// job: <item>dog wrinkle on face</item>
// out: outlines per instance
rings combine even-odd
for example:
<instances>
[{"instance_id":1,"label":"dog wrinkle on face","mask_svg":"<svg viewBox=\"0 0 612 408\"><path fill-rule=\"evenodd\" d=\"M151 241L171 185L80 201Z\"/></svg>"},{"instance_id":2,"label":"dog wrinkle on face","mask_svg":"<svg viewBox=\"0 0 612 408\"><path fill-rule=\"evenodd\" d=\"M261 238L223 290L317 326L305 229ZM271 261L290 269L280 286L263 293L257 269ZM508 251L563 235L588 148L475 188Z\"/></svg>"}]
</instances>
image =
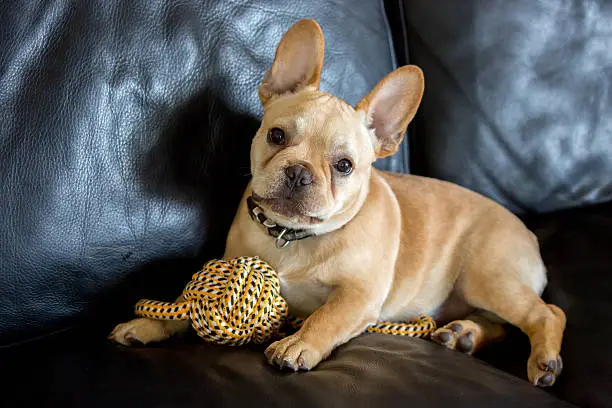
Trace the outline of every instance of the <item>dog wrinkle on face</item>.
<instances>
[{"instance_id":1,"label":"dog wrinkle on face","mask_svg":"<svg viewBox=\"0 0 612 408\"><path fill-rule=\"evenodd\" d=\"M295 131L296 135L301 136L303 136L306 132L307 126L308 128L308 123L306 119L302 116L297 116L295 119Z\"/></svg>"}]
</instances>

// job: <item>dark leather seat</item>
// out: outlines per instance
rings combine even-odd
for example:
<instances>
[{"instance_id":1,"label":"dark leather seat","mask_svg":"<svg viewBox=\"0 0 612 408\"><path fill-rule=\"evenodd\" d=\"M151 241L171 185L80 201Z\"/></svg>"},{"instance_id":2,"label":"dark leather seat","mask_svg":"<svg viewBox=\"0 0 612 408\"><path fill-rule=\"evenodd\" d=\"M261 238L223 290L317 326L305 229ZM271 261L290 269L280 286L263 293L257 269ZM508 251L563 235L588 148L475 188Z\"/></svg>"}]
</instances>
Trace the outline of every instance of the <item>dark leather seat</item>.
<instances>
[{"instance_id":1,"label":"dark leather seat","mask_svg":"<svg viewBox=\"0 0 612 408\"><path fill-rule=\"evenodd\" d=\"M422 0L388 1L192 1L70 2L58 0L0 4L0 188L0 364L9 376L3 383L0 406L148 406L422 406L612 406L612 355L606 342L612 335L604 319L612 309L610 243L612 232L612 181L611 36L607 26L612 10L604 0L553 6L545 0L513 2L513 6L487 0L435 3ZM264 363L261 347L214 347L189 336L148 348L126 349L107 343L106 336L115 323L131 318L133 305L139 298L172 299L204 261L222 255L225 237L249 175L248 151L261 114L256 91L283 31L304 16L320 22L327 40L322 89L355 103L396 66L411 62L425 69L426 93L420 112L398 154L375 164L380 168L450 179L490 196L524 217L539 237L551 280L545 296L568 312L568 326L562 354L566 365L558 383L550 390L539 390L526 383L525 368L530 346L518 331L473 359L423 340L366 334L341 347L314 372L295 375L276 371Z\"/></svg>"}]
</instances>

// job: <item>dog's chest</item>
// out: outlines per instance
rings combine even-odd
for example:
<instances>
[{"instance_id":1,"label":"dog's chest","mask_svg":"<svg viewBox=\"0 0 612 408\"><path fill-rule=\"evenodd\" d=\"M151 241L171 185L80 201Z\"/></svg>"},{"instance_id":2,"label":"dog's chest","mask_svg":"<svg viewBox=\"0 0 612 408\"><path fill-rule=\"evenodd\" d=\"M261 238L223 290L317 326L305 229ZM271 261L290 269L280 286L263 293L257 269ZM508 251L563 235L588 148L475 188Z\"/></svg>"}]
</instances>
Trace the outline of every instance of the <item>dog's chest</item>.
<instances>
[{"instance_id":1,"label":"dog's chest","mask_svg":"<svg viewBox=\"0 0 612 408\"><path fill-rule=\"evenodd\" d=\"M288 304L290 314L294 316L306 317L327 302L332 287L323 283L318 278L325 269L333 266L317 260L317 247L313 242L306 240L295 242L284 248L277 248L274 244L274 238L262 234L261 227L249 219L246 219L243 225L242 239L238 248L230 247L229 256L242 256L242 254L250 254L259 256L274 267L279 275L281 286L281 294Z\"/></svg>"},{"instance_id":2,"label":"dog's chest","mask_svg":"<svg viewBox=\"0 0 612 408\"><path fill-rule=\"evenodd\" d=\"M321 283L315 280L307 280L296 283L285 279L281 275L281 294L285 299L289 306L289 312L292 316L299 317L305 317L310 315L327 301L331 290L328 286Z\"/></svg>"}]
</instances>

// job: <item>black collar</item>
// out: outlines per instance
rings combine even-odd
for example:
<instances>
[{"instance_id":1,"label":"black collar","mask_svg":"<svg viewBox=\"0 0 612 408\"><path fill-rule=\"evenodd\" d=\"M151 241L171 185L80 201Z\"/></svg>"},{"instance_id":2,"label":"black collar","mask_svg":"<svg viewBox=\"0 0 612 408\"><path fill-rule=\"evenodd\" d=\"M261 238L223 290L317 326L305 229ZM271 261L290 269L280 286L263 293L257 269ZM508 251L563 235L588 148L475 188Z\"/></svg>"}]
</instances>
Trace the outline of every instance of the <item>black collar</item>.
<instances>
[{"instance_id":1,"label":"black collar","mask_svg":"<svg viewBox=\"0 0 612 408\"><path fill-rule=\"evenodd\" d=\"M262 208L257 205L251 196L247 197L247 205L250 216L254 220L265 227L269 235L276 239L274 244L279 248L285 248L290 242L300 240L314 236L314 234L305 230L292 229L278 225L268 218L265 215Z\"/></svg>"}]
</instances>

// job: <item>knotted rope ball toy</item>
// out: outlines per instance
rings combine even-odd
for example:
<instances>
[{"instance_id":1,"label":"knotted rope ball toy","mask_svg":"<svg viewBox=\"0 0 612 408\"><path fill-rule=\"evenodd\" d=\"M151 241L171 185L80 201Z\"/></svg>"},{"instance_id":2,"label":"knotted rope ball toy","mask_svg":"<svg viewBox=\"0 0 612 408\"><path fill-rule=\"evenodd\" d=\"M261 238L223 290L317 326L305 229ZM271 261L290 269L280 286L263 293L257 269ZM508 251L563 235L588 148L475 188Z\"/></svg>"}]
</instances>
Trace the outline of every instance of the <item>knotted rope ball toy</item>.
<instances>
[{"instance_id":1,"label":"knotted rope ball toy","mask_svg":"<svg viewBox=\"0 0 612 408\"><path fill-rule=\"evenodd\" d=\"M240 257L228 261L216 260L210 261L198 272L194 274L182 294L183 302L175 303L154 301L143 299L136 304L135 311L138 316L166 320L182 320L191 319L192 325L199 336L208 342L217 344L240 345L250 342L262 343L270 339L273 334L279 330L287 318L288 308L286 302L280 295L280 282L275 272L269 265L258 258Z\"/></svg>"},{"instance_id":2,"label":"knotted rope ball toy","mask_svg":"<svg viewBox=\"0 0 612 408\"><path fill-rule=\"evenodd\" d=\"M198 335L209 343L238 346L251 342L259 344L264 343L279 335L281 328L287 324L296 329L303 323L303 319L288 316L288 307L286 301L280 296L280 281L274 269L268 264L257 257L242 257L226 260L210 260L200 271L194 274L182 293L182 301L175 303L142 299L135 305L136 316L165 320L184 320L191 319L192 325ZM418 337L428 337L437 328L434 320L428 316L419 315L414 321L407 323L380 322L368 328L367 332Z\"/></svg>"}]
</instances>

